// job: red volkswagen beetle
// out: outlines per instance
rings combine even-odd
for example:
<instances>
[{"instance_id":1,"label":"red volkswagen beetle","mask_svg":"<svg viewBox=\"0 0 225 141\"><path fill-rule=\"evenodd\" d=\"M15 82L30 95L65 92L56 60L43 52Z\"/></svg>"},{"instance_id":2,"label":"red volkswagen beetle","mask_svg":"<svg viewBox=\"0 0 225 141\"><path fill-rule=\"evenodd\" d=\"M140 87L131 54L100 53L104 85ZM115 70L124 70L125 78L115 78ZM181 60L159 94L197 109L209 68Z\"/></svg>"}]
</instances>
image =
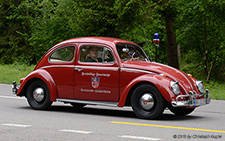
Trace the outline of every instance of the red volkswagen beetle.
<instances>
[{"instance_id":1,"label":"red volkswagen beetle","mask_svg":"<svg viewBox=\"0 0 225 141\"><path fill-rule=\"evenodd\" d=\"M150 62L144 51L135 43L119 39L102 37L83 37L81 38L76 38L64 41L54 46L48 50L40 60L33 72L21 79L18 86L15 81L12 86L13 93L19 96L25 96L30 106L34 109L41 110L49 108L54 101L69 103L75 107L80 108L88 104L102 105L123 107L124 106L131 106L134 112L139 118L154 119L160 116L166 107L172 112L177 115L186 115L191 113L196 107L210 103L209 90L204 91L203 82L195 79L189 75L172 67L154 62Z\"/></svg>"}]
</instances>

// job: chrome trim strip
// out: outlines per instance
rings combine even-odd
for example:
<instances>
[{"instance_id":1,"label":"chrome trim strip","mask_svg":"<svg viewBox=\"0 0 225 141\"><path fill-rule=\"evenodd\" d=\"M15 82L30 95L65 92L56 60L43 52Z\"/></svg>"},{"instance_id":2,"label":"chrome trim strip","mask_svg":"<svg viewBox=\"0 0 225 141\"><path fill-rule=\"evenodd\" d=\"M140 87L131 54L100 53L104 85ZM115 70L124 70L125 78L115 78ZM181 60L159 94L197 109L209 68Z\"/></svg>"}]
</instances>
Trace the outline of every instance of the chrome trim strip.
<instances>
[{"instance_id":1,"label":"chrome trim strip","mask_svg":"<svg viewBox=\"0 0 225 141\"><path fill-rule=\"evenodd\" d=\"M118 71L119 69L119 67L109 67L111 66L107 67L102 67L98 66L100 67L92 66L80 66L76 65L75 68L80 68L91 69L104 70L113 70Z\"/></svg>"},{"instance_id":2,"label":"chrome trim strip","mask_svg":"<svg viewBox=\"0 0 225 141\"><path fill-rule=\"evenodd\" d=\"M193 86L188 78L182 73L180 73L185 79L186 77L186 79L191 87L193 91L194 86Z\"/></svg>"},{"instance_id":3,"label":"chrome trim strip","mask_svg":"<svg viewBox=\"0 0 225 141\"><path fill-rule=\"evenodd\" d=\"M50 65L52 66L48 66L40 67L43 69L48 68L61 67L59 68L68 67L73 68L75 66L73 65Z\"/></svg>"},{"instance_id":4,"label":"chrome trim strip","mask_svg":"<svg viewBox=\"0 0 225 141\"><path fill-rule=\"evenodd\" d=\"M152 74L152 72L143 70L136 69L126 68L121 68L122 72L123 70L126 71L130 71L135 72L133 71L137 72L141 72L145 73Z\"/></svg>"},{"instance_id":5,"label":"chrome trim strip","mask_svg":"<svg viewBox=\"0 0 225 141\"><path fill-rule=\"evenodd\" d=\"M51 68L57 67L61 68L65 67L74 68L72 67L77 68L82 68L89 69L104 70L113 70L118 71L119 70L119 66L118 68L116 67L103 67L89 66L84 66L70 65L50 65L52 66L47 66L41 67L42 69Z\"/></svg>"},{"instance_id":6,"label":"chrome trim strip","mask_svg":"<svg viewBox=\"0 0 225 141\"><path fill-rule=\"evenodd\" d=\"M65 99L57 98L56 101L61 102L77 103L85 104L96 105L101 105L106 106L117 107L118 103L119 102L112 102L102 101L98 101L84 100L69 99Z\"/></svg>"}]
</instances>

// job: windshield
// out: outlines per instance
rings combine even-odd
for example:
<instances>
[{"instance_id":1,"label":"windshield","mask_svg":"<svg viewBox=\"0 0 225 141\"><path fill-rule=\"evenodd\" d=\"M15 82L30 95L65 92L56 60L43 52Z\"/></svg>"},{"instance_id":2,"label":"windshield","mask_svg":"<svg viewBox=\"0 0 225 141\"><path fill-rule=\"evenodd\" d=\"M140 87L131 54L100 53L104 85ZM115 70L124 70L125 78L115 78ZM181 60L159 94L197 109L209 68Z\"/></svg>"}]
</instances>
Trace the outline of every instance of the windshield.
<instances>
[{"instance_id":1,"label":"windshield","mask_svg":"<svg viewBox=\"0 0 225 141\"><path fill-rule=\"evenodd\" d=\"M148 61L148 59L145 54L141 48L135 45L129 44L124 44L120 43L116 45L117 51L120 57L121 61L136 60Z\"/></svg>"}]
</instances>

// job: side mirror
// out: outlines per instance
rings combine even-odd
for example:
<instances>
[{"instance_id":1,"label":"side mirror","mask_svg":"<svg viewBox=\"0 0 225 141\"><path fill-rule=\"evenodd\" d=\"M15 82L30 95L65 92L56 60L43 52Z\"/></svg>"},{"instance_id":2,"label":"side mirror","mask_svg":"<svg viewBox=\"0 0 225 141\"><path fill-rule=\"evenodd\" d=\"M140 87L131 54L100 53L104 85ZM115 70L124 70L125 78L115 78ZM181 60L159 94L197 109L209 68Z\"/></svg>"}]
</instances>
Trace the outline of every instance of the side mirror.
<instances>
[{"instance_id":1,"label":"side mirror","mask_svg":"<svg viewBox=\"0 0 225 141\"><path fill-rule=\"evenodd\" d=\"M125 52L129 52L129 49L127 48L123 48L122 51Z\"/></svg>"}]
</instances>

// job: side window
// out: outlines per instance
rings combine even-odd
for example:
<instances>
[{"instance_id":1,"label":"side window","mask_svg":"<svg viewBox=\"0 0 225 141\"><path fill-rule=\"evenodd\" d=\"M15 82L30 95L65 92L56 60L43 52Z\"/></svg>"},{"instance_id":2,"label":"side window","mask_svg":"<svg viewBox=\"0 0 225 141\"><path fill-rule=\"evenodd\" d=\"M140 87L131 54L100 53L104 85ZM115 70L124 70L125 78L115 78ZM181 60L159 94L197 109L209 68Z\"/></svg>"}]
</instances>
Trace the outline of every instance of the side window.
<instances>
[{"instance_id":1,"label":"side window","mask_svg":"<svg viewBox=\"0 0 225 141\"><path fill-rule=\"evenodd\" d=\"M102 63L112 63L114 62L114 58L112 53L110 49L106 47L98 46L82 46L80 50L80 62L94 62L99 63L97 62Z\"/></svg>"},{"instance_id":2,"label":"side window","mask_svg":"<svg viewBox=\"0 0 225 141\"><path fill-rule=\"evenodd\" d=\"M75 46L65 46L67 47L63 47L56 50L50 55L49 60L51 62L69 62L73 61L74 58Z\"/></svg>"}]
</instances>

